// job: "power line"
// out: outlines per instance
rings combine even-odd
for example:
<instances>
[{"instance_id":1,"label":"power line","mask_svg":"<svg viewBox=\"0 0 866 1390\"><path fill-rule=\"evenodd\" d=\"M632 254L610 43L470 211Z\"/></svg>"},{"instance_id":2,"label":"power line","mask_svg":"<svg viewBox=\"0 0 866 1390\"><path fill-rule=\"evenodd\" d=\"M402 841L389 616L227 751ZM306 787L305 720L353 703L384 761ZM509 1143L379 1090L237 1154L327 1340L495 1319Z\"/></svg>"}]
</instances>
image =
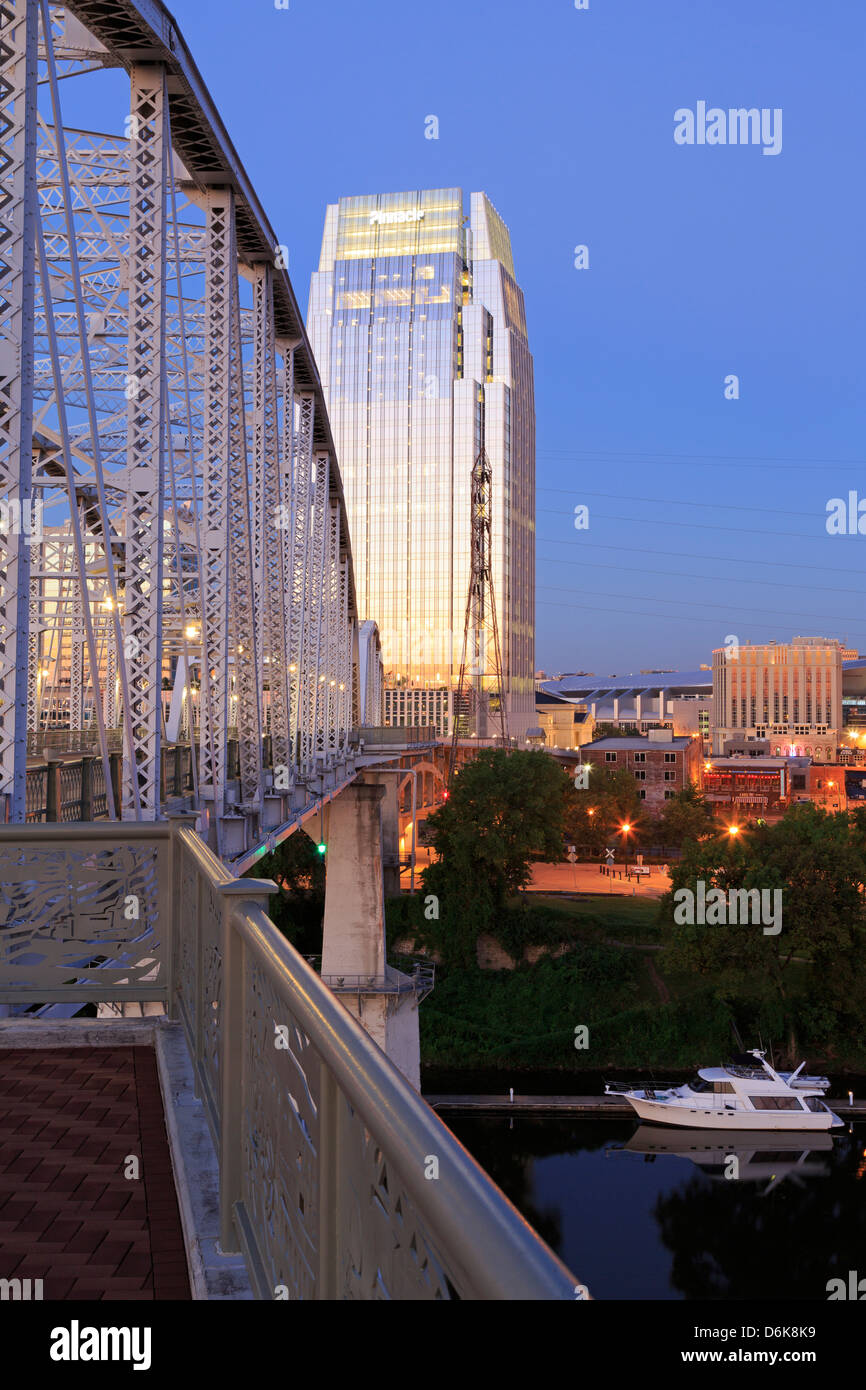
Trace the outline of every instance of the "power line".
<instances>
[{"instance_id":1,"label":"power line","mask_svg":"<svg viewBox=\"0 0 866 1390\"><path fill-rule=\"evenodd\" d=\"M736 612L775 616L819 622L846 623L859 620L854 616L845 617L774 610L752 609L735 604L721 604L709 602L702 599L700 606L719 609L725 612ZM636 595L602 592L586 590L586 594L591 597L605 597L619 599L643 600L671 604L682 604L690 601L682 598L666 599L658 595ZM539 588L560 592L575 593L574 589L560 586L540 585Z\"/></svg>"},{"instance_id":2,"label":"power line","mask_svg":"<svg viewBox=\"0 0 866 1390\"><path fill-rule=\"evenodd\" d=\"M755 463L760 463L769 469L796 470L811 471L829 466L862 469L866 466L866 460L816 459L788 459L782 456L736 456L696 454L656 454L607 451L537 450L537 457L547 457L589 462L597 460L615 461L624 459L662 462L663 466L691 466L698 462L709 466L742 467L752 468Z\"/></svg>"},{"instance_id":3,"label":"power line","mask_svg":"<svg viewBox=\"0 0 866 1390\"><path fill-rule=\"evenodd\" d=\"M591 559L583 560L571 560L563 558L543 556L538 558L547 564L563 564L613 570L619 573L635 573L705 580L713 582L755 585L755 581L752 577L738 578L730 576L664 570L645 567L632 567L621 565L607 565ZM809 583L808 588L809 592L841 593L862 596L862 589L842 588L827 586L819 586ZM781 587L802 591L804 585L761 579L761 587Z\"/></svg>"},{"instance_id":4,"label":"power line","mask_svg":"<svg viewBox=\"0 0 866 1390\"><path fill-rule=\"evenodd\" d=\"M678 615L664 614L656 612L648 613L635 610L624 610L604 608L586 605L569 604L548 600L537 600L537 605L563 607L576 612L611 614L656 618L662 619L667 623L684 622L715 623L714 618L702 618L685 615ZM866 633L846 631L847 639L866 639Z\"/></svg>"},{"instance_id":5,"label":"power line","mask_svg":"<svg viewBox=\"0 0 866 1390\"><path fill-rule=\"evenodd\" d=\"M786 568L818 570L824 573L838 573L851 574L851 567L833 567L826 565L806 565L799 561L789 562L778 560L765 560L740 557L712 555L677 551L679 558L691 558L767 566L774 568ZM656 555L670 558L671 550L658 550L633 546L614 545L609 543L593 542L581 538L579 542L572 539L551 538L537 536L536 541L545 544L565 545L572 547L579 543L581 548L599 548L607 550L622 551L632 554L643 554Z\"/></svg>"},{"instance_id":6,"label":"power line","mask_svg":"<svg viewBox=\"0 0 866 1390\"><path fill-rule=\"evenodd\" d=\"M840 539L825 532L823 536L806 533L794 533L768 529L760 530L723 525L717 526L707 523L675 521L671 519L625 517L595 512L596 516L606 519L644 524L650 523L654 526L670 526L689 529L708 529L724 531L730 533L735 530L737 535L754 535L804 539L812 541L819 539ZM538 508L536 511L563 516L563 511L556 509Z\"/></svg>"},{"instance_id":7,"label":"power line","mask_svg":"<svg viewBox=\"0 0 866 1390\"><path fill-rule=\"evenodd\" d=\"M651 498L635 496L630 494L629 501L637 501L650 504L687 506L707 508L715 510L736 510L748 512L766 513L766 507L749 507L740 505L666 498ZM617 501L621 500L622 494L606 494L580 489L580 497L596 497ZM808 518L814 517L815 513L786 510L773 506L774 513ZM572 496L576 495L576 489L537 487L538 492L552 492Z\"/></svg>"}]
</instances>

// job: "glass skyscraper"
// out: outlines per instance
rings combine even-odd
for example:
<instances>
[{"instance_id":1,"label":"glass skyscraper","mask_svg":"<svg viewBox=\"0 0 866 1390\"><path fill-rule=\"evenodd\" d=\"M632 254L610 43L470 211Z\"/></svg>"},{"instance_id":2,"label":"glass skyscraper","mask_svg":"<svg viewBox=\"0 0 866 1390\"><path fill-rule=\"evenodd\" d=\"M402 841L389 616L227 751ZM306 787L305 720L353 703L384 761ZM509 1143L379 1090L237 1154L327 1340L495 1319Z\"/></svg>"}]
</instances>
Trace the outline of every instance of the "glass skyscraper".
<instances>
[{"instance_id":1,"label":"glass skyscraper","mask_svg":"<svg viewBox=\"0 0 866 1390\"><path fill-rule=\"evenodd\" d=\"M326 395L348 506L360 616L378 621L384 651L386 720L392 724L433 724L447 732L459 673L470 570L470 491L472 468L483 446L492 470L492 564L510 734L521 738L534 722L534 479L535 435L533 369L527 339L523 295L516 282L508 229L484 193L472 193L467 218L461 189L452 188L344 198L327 209L319 268L312 276L308 327ZM482 670L493 671L492 644L488 643Z\"/></svg>"}]
</instances>

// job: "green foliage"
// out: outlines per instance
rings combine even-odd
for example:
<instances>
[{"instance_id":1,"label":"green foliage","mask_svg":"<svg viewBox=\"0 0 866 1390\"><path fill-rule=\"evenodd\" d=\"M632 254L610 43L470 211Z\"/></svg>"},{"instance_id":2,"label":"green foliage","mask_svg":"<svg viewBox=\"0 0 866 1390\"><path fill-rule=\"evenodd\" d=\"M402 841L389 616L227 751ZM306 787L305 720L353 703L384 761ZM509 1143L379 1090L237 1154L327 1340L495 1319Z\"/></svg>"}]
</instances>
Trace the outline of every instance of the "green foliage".
<instances>
[{"instance_id":1,"label":"green foliage","mask_svg":"<svg viewBox=\"0 0 866 1390\"><path fill-rule=\"evenodd\" d=\"M688 841L696 841L715 833L719 827L708 803L697 787L690 785L680 790L673 798L665 802L663 810L657 822L656 834L660 843L673 848L682 848Z\"/></svg>"},{"instance_id":2,"label":"green foliage","mask_svg":"<svg viewBox=\"0 0 866 1390\"><path fill-rule=\"evenodd\" d=\"M866 873L866 850L863 833L846 813L832 815L810 804L796 804L777 824L759 826L732 841L726 834L688 845L683 860L673 868L671 892L661 901L660 914L669 934L668 964L674 969L713 979L718 987L735 997L746 992L759 998L763 1007L780 1009L789 1057L798 1049L797 1034L804 1027L827 1048L835 1037L857 1038L865 997L862 963L866 942L866 908L862 892ZM706 889L765 889L782 891L782 925L779 934L765 934L762 924L691 924L677 921L677 892L683 888L695 893L702 879Z\"/></svg>"},{"instance_id":3,"label":"green foliage","mask_svg":"<svg viewBox=\"0 0 866 1390\"><path fill-rule=\"evenodd\" d=\"M628 770L595 763L589 772L589 786L585 789L575 789L571 780L566 793L564 812L564 826L567 840L583 849L599 851L609 846L621 847L623 852L629 847L633 848L645 838L651 824L643 806L635 778ZM625 823L631 827L627 835L621 829Z\"/></svg>"},{"instance_id":4,"label":"green foliage","mask_svg":"<svg viewBox=\"0 0 866 1390\"><path fill-rule=\"evenodd\" d=\"M632 1001L637 993L634 961L626 954L601 946L576 947L569 955L555 960L545 956L534 966L521 966L512 971L482 971L477 968L447 972L421 1009L422 1055L425 1064L474 1066L510 1062L526 1066L571 1066L574 1055L575 1026L589 1025L616 1009L620 1000Z\"/></svg>"},{"instance_id":5,"label":"green foliage","mask_svg":"<svg viewBox=\"0 0 866 1390\"><path fill-rule=\"evenodd\" d=\"M325 869L323 857L318 854L315 844L303 830L299 829L280 843L273 853L258 859L245 876L275 880L281 890L269 899L269 915L277 927L298 950L305 954L320 954L322 945L322 920L324 907Z\"/></svg>"},{"instance_id":6,"label":"green foliage","mask_svg":"<svg viewBox=\"0 0 866 1390\"><path fill-rule=\"evenodd\" d=\"M423 895L434 894L439 902L439 919L425 924L426 937L450 964L473 964L478 935L494 930L508 897L522 889L530 879L532 860L558 861L562 856L562 817L567 780L556 762L542 751L514 751L486 749L463 768L454 781L449 800L427 819L431 843L438 859L423 871Z\"/></svg>"},{"instance_id":7,"label":"green foliage","mask_svg":"<svg viewBox=\"0 0 866 1390\"><path fill-rule=\"evenodd\" d=\"M489 972L476 969L448 972L420 1010L422 1058L425 1065L579 1070L589 1068L706 1065L708 1058L721 1060L731 1049L731 1008L711 987L666 1005L641 1003L639 996L643 963L638 952L578 944L565 956L555 959L546 956L532 966L523 965L512 971ZM589 1029L589 1049L575 1049L575 1028L581 1024Z\"/></svg>"}]
</instances>

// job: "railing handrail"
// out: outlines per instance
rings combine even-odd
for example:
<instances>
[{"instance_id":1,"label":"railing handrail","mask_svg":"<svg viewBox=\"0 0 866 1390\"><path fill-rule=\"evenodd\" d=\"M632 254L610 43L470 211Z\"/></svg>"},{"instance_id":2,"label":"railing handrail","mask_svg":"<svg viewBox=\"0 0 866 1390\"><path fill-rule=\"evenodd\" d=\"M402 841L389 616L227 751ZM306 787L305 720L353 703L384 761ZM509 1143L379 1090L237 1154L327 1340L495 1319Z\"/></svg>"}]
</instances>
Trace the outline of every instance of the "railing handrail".
<instances>
[{"instance_id":1,"label":"railing handrail","mask_svg":"<svg viewBox=\"0 0 866 1390\"><path fill-rule=\"evenodd\" d=\"M26 823L0 823L0 843L20 842L30 844L35 843L65 841L108 841L114 844L126 839L138 841L169 839L171 832L170 821L135 822L99 821L95 822L70 822Z\"/></svg>"},{"instance_id":2,"label":"railing handrail","mask_svg":"<svg viewBox=\"0 0 866 1390\"><path fill-rule=\"evenodd\" d=\"M346 1010L303 958L281 934L258 904L240 899L232 912L232 923L270 977L275 988L298 1019L342 1090L395 1168L425 1222L436 1247L447 1254L446 1265L462 1269L467 1284L478 1298L518 1300L572 1300L576 1286L573 1277L440 1119ZM439 1178L425 1178L425 1162L431 1154L439 1160ZM503 1221L503 1207L511 1220Z\"/></svg>"},{"instance_id":3,"label":"railing handrail","mask_svg":"<svg viewBox=\"0 0 866 1390\"><path fill-rule=\"evenodd\" d=\"M198 868L217 887L236 881L236 875L231 872L211 849L191 824L182 823L175 826L175 833L184 847L196 861Z\"/></svg>"}]
</instances>

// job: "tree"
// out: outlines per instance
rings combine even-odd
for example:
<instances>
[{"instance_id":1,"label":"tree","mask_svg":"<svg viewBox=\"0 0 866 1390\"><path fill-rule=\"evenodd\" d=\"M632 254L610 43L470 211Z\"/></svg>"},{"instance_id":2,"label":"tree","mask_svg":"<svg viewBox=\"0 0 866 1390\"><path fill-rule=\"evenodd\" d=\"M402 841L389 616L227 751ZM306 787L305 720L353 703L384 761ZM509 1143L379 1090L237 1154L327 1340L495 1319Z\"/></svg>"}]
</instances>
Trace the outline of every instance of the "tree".
<instances>
[{"instance_id":1,"label":"tree","mask_svg":"<svg viewBox=\"0 0 866 1390\"><path fill-rule=\"evenodd\" d=\"M638 843L647 830L648 821L635 779L628 770L610 768L604 765L591 764L589 774L589 786L585 789L568 788L564 815L566 838L577 846L599 851L624 839L621 830L623 824L629 824L628 845Z\"/></svg>"},{"instance_id":2,"label":"tree","mask_svg":"<svg viewBox=\"0 0 866 1390\"><path fill-rule=\"evenodd\" d=\"M866 946L866 906L862 890L866 876L866 847L862 831L846 813L831 814L806 802L791 807L779 823L758 826L734 841L724 833L703 841L688 843L682 861L673 868L671 892L662 899L661 914L671 923L670 963L675 967L714 977L721 990L765 1000L781 1016L790 1058L797 1052L797 1019L802 1018L829 1038L841 1028L857 1036L866 991L861 964ZM705 898L714 889L721 889L728 903L731 889L779 891L781 911L780 930L766 931L761 923L718 922L687 921L689 900L679 895L684 888Z\"/></svg>"},{"instance_id":3,"label":"tree","mask_svg":"<svg viewBox=\"0 0 866 1390\"><path fill-rule=\"evenodd\" d=\"M269 899L269 915L277 927L298 950L306 954L317 954L321 952L325 883L325 864L313 841L301 828L277 845L273 853L258 859L247 875L271 880L278 884L280 891Z\"/></svg>"},{"instance_id":4,"label":"tree","mask_svg":"<svg viewBox=\"0 0 866 1390\"><path fill-rule=\"evenodd\" d=\"M699 840L714 832L718 827L710 807L702 793L693 785L688 785L665 803L657 824L657 832L660 843L675 848L682 848L686 842Z\"/></svg>"},{"instance_id":5,"label":"tree","mask_svg":"<svg viewBox=\"0 0 866 1390\"><path fill-rule=\"evenodd\" d=\"M427 819L431 843L438 859L423 871L424 892L439 899L439 917L427 932L448 963L472 964L478 935L495 928L496 914L505 907L508 896L520 891L529 882L532 860L556 861L562 859L565 776L556 761L543 751L484 749L456 775L448 801Z\"/></svg>"}]
</instances>

